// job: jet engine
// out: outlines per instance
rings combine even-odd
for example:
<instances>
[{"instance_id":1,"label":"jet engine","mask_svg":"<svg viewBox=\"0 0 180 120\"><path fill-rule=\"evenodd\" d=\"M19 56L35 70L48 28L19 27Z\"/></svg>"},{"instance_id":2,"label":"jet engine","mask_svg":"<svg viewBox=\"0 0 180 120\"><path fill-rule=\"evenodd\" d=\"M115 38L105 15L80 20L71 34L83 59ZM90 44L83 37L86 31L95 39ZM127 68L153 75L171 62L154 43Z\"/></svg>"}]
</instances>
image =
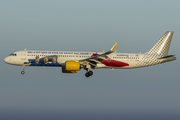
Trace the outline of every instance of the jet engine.
<instances>
[{"instance_id":1,"label":"jet engine","mask_svg":"<svg viewBox=\"0 0 180 120\"><path fill-rule=\"evenodd\" d=\"M80 70L80 62L72 61L66 61L64 65L62 65L62 72L65 73L77 73L75 72Z\"/></svg>"}]
</instances>

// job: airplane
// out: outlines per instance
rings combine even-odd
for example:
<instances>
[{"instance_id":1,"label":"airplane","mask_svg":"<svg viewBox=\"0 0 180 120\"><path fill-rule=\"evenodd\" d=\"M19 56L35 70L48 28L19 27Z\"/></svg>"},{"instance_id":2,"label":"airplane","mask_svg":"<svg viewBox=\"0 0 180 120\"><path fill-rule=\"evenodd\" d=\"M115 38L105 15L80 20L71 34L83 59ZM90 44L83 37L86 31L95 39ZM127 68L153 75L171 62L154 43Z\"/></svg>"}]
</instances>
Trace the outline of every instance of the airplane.
<instances>
[{"instance_id":1,"label":"airplane","mask_svg":"<svg viewBox=\"0 0 180 120\"><path fill-rule=\"evenodd\" d=\"M25 66L34 66L55 67L61 67L62 69L62 73L76 73L76 72L81 70L82 69L86 70L85 77L89 77L93 75L92 69L104 68L121 69L137 68L141 67L145 67L149 66L163 63L171 61L176 60L176 59L175 55L168 55L169 50L173 35L174 31L167 31L149 51L143 54L141 53L118 53L114 52L118 43L117 41L114 46L108 51L104 53L104 49L102 52L88 52L66 51L50 51L32 50L28 50L18 51L14 52L4 59L4 62L8 64L14 65L18 65L24 67L21 69L23 69L21 73L23 75L24 74Z\"/></svg>"}]
</instances>

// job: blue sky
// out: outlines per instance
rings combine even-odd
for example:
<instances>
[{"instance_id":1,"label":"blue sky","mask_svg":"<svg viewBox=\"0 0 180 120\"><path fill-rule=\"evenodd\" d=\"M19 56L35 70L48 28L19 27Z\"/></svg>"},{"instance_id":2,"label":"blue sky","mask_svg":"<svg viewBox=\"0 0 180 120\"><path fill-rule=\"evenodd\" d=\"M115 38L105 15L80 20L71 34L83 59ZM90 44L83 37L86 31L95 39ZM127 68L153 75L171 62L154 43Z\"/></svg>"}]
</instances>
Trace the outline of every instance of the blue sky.
<instances>
[{"instance_id":1,"label":"blue sky","mask_svg":"<svg viewBox=\"0 0 180 120\"><path fill-rule=\"evenodd\" d=\"M150 1L138 0L134 1L106 0L54 0L50 1L46 0L34 0L28 1L16 0L0 1L0 42L1 65L0 74L1 77L0 82L0 111L12 111L15 109L20 111L27 110L54 110L89 111L87 110L98 111L104 110L111 111L115 110L124 111L164 111L176 111L180 110L180 98L179 94L180 90L180 70L179 57L180 51L179 47L180 19L179 13L180 9L179 5L180 1L176 0L162 0ZM115 42L120 42L116 48L117 52L142 53L147 52L159 39L166 31L174 31L174 35L169 54L175 54L178 60L163 64L144 68L124 70L120 69L116 70L106 69L102 69L94 70L94 75L88 79L84 76L85 72L84 70L72 75L61 73L61 68L26 67L25 76L20 74L22 67L9 65L4 63L3 59L11 53L15 51L26 49L33 50L55 50L78 51L90 51L99 52L103 50L108 50L113 46Z\"/></svg>"}]
</instances>

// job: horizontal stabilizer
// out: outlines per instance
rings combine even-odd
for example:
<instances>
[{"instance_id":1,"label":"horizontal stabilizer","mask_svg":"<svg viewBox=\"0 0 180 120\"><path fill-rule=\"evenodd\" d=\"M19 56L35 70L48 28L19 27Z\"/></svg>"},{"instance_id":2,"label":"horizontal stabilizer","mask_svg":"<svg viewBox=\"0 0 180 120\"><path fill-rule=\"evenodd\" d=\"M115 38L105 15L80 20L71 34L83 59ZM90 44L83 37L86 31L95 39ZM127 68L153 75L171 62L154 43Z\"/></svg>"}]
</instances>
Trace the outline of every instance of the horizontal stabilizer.
<instances>
[{"instance_id":1,"label":"horizontal stabilizer","mask_svg":"<svg viewBox=\"0 0 180 120\"><path fill-rule=\"evenodd\" d=\"M169 55L167 56L166 56L159 58L156 59L164 59L169 58L174 56L176 55Z\"/></svg>"},{"instance_id":2,"label":"horizontal stabilizer","mask_svg":"<svg viewBox=\"0 0 180 120\"><path fill-rule=\"evenodd\" d=\"M161 61L161 63L167 62L171 61L176 60L176 56L175 58L174 55L170 55L166 56L160 58L156 58Z\"/></svg>"}]
</instances>

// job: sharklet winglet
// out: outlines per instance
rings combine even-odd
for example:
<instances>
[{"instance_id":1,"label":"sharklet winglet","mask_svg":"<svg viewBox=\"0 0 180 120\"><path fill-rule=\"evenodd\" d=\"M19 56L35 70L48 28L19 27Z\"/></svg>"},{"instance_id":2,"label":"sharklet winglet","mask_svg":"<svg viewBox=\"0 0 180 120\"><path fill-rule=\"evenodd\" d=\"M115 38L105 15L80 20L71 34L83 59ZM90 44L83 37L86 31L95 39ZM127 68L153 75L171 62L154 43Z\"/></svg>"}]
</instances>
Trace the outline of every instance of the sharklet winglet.
<instances>
[{"instance_id":1,"label":"sharklet winglet","mask_svg":"<svg viewBox=\"0 0 180 120\"><path fill-rule=\"evenodd\" d=\"M112 52L115 51L116 47L118 43L117 41L115 44L111 49Z\"/></svg>"}]
</instances>

